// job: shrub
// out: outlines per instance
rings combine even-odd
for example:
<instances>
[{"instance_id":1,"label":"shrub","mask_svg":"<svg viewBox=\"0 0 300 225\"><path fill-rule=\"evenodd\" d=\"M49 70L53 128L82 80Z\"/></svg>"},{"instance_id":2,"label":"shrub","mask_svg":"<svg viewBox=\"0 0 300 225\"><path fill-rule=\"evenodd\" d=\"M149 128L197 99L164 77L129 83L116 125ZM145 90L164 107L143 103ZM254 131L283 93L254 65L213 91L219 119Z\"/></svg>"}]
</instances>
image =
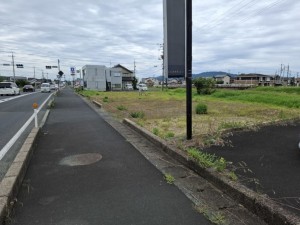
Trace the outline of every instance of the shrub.
<instances>
[{"instance_id":1,"label":"shrub","mask_svg":"<svg viewBox=\"0 0 300 225\"><path fill-rule=\"evenodd\" d=\"M153 128L152 132L153 132L154 135L158 136L159 134L159 129L157 128Z\"/></svg>"},{"instance_id":2,"label":"shrub","mask_svg":"<svg viewBox=\"0 0 300 225\"><path fill-rule=\"evenodd\" d=\"M209 95L215 92L215 80L211 78L208 79L204 78L197 78L193 80L193 82L197 90L197 93L200 94L205 95Z\"/></svg>"},{"instance_id":3,"label":"shrub","mask_svg":"<svg viewBox=\"0 0 300 225\"><path fill-rule=\"evenodd\" d=\"M197 103L196 110L196 114L207 114L207 105L203 104L204 103L199 103L198 105Z\"/></svg>"},{"instance_id":4,"label":"shrub","mask_svg":"<svg viewBox=\"0 0 300 225\"><path fill-rule=\"evenodd\" d=\"M119 106L117 106L117 109L121 111L126 110L128 109L124 106L122 105Z\"/></svg>"},{"instance_id":5,"label":"shrub","mask_svg":"<svg viewBox=\"0 0 300 225\"><path fill-rule=\"evenodd\" d=\"M165 136L167 138L171 138L175 136L176 135L172 132L167 132Z\"/></svg>"},{"instance_id":6,"label":"shrub","mask_svg":"<svg viewBox=\"0 0 300 225\"><path fill-rule=\"evenodd\" d=\"M108 97L106 95L103 99L103 102L108 102Z\"/></svg>"},{"instance_id":7,"label":"shrub","mask_svg":"<svg viewBox=\"0 0 300 225\"><path fill-rule=\"evenodd\" d=\"M129 114L131 115L130 116L133 118L143 118L144 116L144 112L133 112Z\"/></svg>"}]
</instances>

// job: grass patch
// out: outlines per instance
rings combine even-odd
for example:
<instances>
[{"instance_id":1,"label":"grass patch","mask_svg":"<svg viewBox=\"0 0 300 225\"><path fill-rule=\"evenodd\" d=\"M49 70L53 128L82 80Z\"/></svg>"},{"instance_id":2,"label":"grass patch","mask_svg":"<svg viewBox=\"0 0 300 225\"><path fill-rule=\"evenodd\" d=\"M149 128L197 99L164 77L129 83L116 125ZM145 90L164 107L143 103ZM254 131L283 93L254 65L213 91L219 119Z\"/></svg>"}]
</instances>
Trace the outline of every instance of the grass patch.
<instances>
[{"instance_id":1,"label":"grass patch","mask_svg":"<svg viewBox=\"0 0 300 225\"><path fill-rule=\"evenodd\" d=\"M159 135L159 129L157 128L153 128L152 133L157 136Z\"/></svg>"},{"instance_id":2,"label":"grass patch","mask_svg":"<svg viewBox=\"0 0 300 225\"><path fill-rule=\"evenodd\" d=\"M205 103L210 113L198 116L195 109L192 113L193 138L190 142L182 142L186 135L186 92L185 88L167 89L163 91L159 88L154 91L149 91L147 95L139 96L138 92L110 92L88 91L80 91L81 95L87 96L90 100L94 100L99 102L108 101L110 104L104 104L103 108L110 113L119 119L129 116L133 120L140 125L164 139L177 145L180 141L183 149L189 146L202 146L222 143L221 130L228 129L255 127L263 122L272 122L280 120L284 120L300 118L299 108L297 106L300 97L298 89L294 88L264 88L266 87L248 90L218 90L213 94L209 96L197 95L195 87L193 90L193 104L196 109L197 103ZM155 127L157 131L152 130ZM169 130L173 132L168 134ZM124 109L126 107L126 114Z\"/></svg>"},{"instance_id":3,"label":"grass patch","mask_svg":"<svg viewBox=\"0 0 300 225\"><path fill-rule=\"evenodd\" d=\"M117 109L121 111L127 110L128 109L124 106L122 105L118 105L120 106L117 106Z\"/></svg>"},{"instance_id":4,"label":"grass patch","mask_svg":"<svg viewBox=\"0 0 300 225\"><path fill-rule=\"evenodd\" d=\"M109 102L109 99L106 95L103 99L103 102ZM96 94L97 96L97 93Z\"/></svg>"},{"instance_id":5,"label":"grass patch","mask_svg":"<svg viewBox=\"0 0 300 225\"><path fill-rule=\"evenodd\" d=\"M227 224L225 217L221 212L216 212L212 210L208 209L208 207L200 207L196 208L199 212L205 216L208 220L215 224L220 225Z\"/></svg>"},{"instance_id":6,"label":"grass patch","mask_svg":"<svg viewBox=\"0 0 300 225\"><path fill-rule=\"evenodd\" d=\"M140 112L131 112L130 115L132 118L144 118L145 115L144 112L138 111Z\"/></svg>"},{"instance_id":7,"label":"grass patch","mask_svg":"<svg viewBox=\"0 0 300 225\"><path fill-rule=\"evenodd\" d=\"M216 155L203 152L195 148L189 148L187 151L188 155L192 158L201 166L207 168L213 168L220 172L224 171L226 168L227 163L225 159L221 157L217 157Z\"/></svg>"},{"instance_id":8,"label":"grass patch","mask_svg":"<svg viewBox=\"0 0 300 225\"><path fill-rule=\"evenodd\" d=\"M207 105L202 103L198 103L196 107L196 114L207 114Z\"/></svg>"},{"instance_id":9,"label":"grass patch","mask_svg":"<svg viewBox=\"0 0 300 225\"><path fill-rule=\"evenodd\" d=\"M294 90L297 90L293 88L294 89L287 89L292 91L290 91L284 90L286 89L281 89L281 91L276 91L276 89L265 89L245 90L241 91L233 90L220 90L211 95L215 98L218 98L230 100L247 102L256 103L261 103L269 105L280 106L286 107L289 108L295 108L299 109L300 107L300 92ZM267 91L262 91L264 90L269 90Z\"/></svg>"},{"instance_id":10,"label":"grass patch","mask_svg":"<svg viewBox=\"0 0 300 225\"><path fill-rule=\"evenodd\" d=\"M168 184L173 184L175 182L175 178L170 174L165 174L164 178Z\"/></svg>"}]
</instances>

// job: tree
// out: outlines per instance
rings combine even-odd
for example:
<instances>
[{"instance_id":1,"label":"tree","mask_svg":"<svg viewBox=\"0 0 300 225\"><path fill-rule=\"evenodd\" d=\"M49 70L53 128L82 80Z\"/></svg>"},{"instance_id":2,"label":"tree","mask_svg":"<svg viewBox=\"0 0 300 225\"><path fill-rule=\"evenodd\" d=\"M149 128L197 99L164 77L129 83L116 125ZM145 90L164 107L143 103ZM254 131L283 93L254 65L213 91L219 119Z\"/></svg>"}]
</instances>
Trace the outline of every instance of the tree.
<instances>
[{"instance_id":1,"label":"tree","mask_svg":"<svg viewBox=\"0 0 300 225\"><path fill-rule=\"evenodd\" d=\"M136 77L133 77L132 84L134 90L137 90L137 85L138 81Z\"/></svg>"},{"instance_id":2,"label":"tree","mask_svg":"<svg viewBox=\"0 0 300 225\"><path fill-rule=\"evenodd\" d=\"M16 84L20 87L22 87L28 84L29 84L29 82L25 80L16 80Z\"/></svg>"},{"instance_id":3,"label":"tree","mask_svg":"<svg viewBox=\"0 0 300 225\"><path fill-rule=\"evenodd\" d=\"M208 95L213 93L214 91L215 93L215 80L211 78L201 78L201 77L193 80L193 82L197 90L197 93L201 95Z\"/></svg>"}]
</instances>

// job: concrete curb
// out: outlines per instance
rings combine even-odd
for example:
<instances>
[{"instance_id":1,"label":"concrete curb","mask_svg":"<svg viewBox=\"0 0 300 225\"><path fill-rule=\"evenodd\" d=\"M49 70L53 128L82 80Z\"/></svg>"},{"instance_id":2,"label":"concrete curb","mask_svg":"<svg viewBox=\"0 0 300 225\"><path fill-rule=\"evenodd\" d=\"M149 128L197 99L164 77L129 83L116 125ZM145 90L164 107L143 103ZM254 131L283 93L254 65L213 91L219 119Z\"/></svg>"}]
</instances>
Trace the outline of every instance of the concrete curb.
<instances>
[{"instance_id":1,"label":"concrete curb","mask_svg":"<svg viewBox=\"0 0 300 225\"><path fill-rule=\"evenodd\" d=\"M24 178L32 156L35 142L39 133L40 129L44 124L49 114L49 110L47 110L42 120L40 127L36 128L34 127L31 131L11 165L4 177L0 183L0 224L4 224L6 218L9 218L11 209L17 201L16 197L21 186Z\"/></svg>"},{"instance_id":2,"label":"concrete curb","mask_svg":"<svg viewBox=\"0 0 300 225\"><path fill-rule=\"evenodd\" d=\"M92 102L97 106L100 108L102 108L102 104L94 100Z\"/></svg>"},{"instance_id":3,"label":"concrete curb","mask_svg":"<svg viewBox=\"0 0 300 225\"><path fill-rule=\"evenodd\" d=\"M221 175L213 170L204 168L198 165L195 161L191 159L183 152L174 147L168 145L167 142L156 136L144 128L140 127L132 121L128 119L124 119L123 123L139 133L160 148L165 152L187 167L194 171L207 180L213 184L225 193L230 196L254 214L256 215L267 223L273 225L280 225L284 224L289 225L300 225L300 217L293 213L283 208L278 204L271 200L268 196L259 194L240 184L231 180L226 177Z\"/></svg>"}]
</instances>

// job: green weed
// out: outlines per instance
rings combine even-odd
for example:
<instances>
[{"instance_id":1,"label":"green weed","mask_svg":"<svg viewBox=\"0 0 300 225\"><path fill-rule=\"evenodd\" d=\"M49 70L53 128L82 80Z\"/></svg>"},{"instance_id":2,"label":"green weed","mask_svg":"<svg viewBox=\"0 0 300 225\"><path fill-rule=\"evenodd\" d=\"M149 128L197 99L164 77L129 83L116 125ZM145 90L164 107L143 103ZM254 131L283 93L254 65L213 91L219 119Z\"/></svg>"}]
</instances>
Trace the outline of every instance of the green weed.
<instances>
[{"instance_id":1,"label":"green weed","mask_svg":"<svg viewBox=\"0 0 300 225\"><path fill-rule=\"evenodd\" d=\"M165 177L166 182L169 184L173 184L175 182L175 178L170 174L165 174L164 179Z\"/></svg>"},{"instance_id":2,"label":"green weed","mask_svg":"<svg viewBox=\"0 0 300 225\"><path fill-rule=\"evenodd\" d=\"M152 133L157 136L159 135L159 129L157 128L153 128Z\"/></svg>"},{"instance_id":3,"label":"green weed","mask_svg":"<svg viewBox=\"0 0 300 225\"><path fill-rule=\"evenodd\" d=\"M207 105L202 103L198 103L196 107L196 114L207 114Z\"/></svg>"},{"instance_id":4,"label":"green weed","mask_svg":"<svg viewBox=\"0 0 300 225\"><path fill-rule=\"evenodd\" d=\"M144 112L138 111L140 112L134 112L130 113L130 116L133 118L144 118L145 115Z\"/></svg>"},{"instance_id":5,"label":"green weed","mask_svg":"<svg viewBox=\"0 0 300 225\"><path fill-rule=\"evenodd\" d=\"M124 106L122 105L118 105L120 106L117 106L117 109L121 111L127 110L128 109Z\"/></svg>"},{"instance_id":6,"label":"green weed","mask_svg":"<svg viewBox=\"0 0 300 225\"><path fill-rule=\"evenodd\" d=\"M207 168L214 168L218 171L221 172L225 170L227 165L227 163L225 159L221 157L218 157L213 154L208 154L210 153L203 152L195 148L189 148L187 151L188 155L196 161L199 165L204 167Z\"/></svg>"}]
</instances>

